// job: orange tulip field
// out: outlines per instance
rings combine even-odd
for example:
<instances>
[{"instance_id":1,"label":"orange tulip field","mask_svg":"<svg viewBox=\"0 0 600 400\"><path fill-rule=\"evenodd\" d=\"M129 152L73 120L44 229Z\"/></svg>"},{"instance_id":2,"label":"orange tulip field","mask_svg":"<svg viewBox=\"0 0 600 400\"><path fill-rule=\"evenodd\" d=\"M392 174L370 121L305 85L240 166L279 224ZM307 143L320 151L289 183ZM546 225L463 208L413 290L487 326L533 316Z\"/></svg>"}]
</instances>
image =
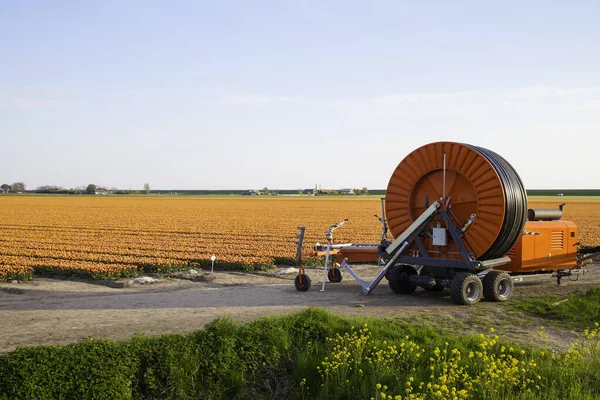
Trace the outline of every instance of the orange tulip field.
<instances>
[{"instance_id":1,"label":"orange tulip field","mask_svg":"<svg viewBox=\"0 0 600 400\"><path fill-rule=\"evenodd\" d=\"M332 224L348 217L349 222L335 232L335 242L379 242L382 227L373 214L381 214L380 200L376 197L326 197L322 198L288 197L219 198L205 197L104 197L48 196L0 196L1 221L0 230L0 280L31 278L33 273L44 275L75 275L98 279L110 279L133 276L143 272L161 272L210 265L210 256L216 255L215 268L251 270L268 268L276 263L285 263L295 256L297 226L306 225L304 255L310 257L315 242L325 243L325 231ZM567 201L564 218L578 223L581 244L600 244L600 201ZM529 204L541 207L557 207L557 201Z\"/></svg>"}]
</instances>

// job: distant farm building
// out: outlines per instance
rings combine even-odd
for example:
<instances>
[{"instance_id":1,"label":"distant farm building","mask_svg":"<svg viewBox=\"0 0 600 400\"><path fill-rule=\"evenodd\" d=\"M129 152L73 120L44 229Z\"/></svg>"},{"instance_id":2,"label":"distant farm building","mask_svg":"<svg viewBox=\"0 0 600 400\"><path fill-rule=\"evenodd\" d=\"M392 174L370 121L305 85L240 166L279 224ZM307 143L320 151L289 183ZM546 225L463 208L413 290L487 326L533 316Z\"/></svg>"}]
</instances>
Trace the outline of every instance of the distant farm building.
<instances>
[{"instance_id":1,"label":"distant farm building","mask_svg":"<svg viewBox=\"0 0 600 400\"><path fill-rule=\"evenodd\" d=\"M301 194L308 195L329 195L333 194L334 191L330 189L322 189L320 185L315 185L315 187L310 189L304 189Z\"/></svg>"},{"instance_id":2,"label":"distant farm building","mask_svg":"<svg viewBox=\"0 0 600 400\"><path fill-rule=\"evenodd\" d=\"M342 190L341 188L340 194L346 195L350 195L355 194L355 193L354 189L350 188L343 188Z\"/></svg>"},{"instance_id":3,"label":"distant farm building","mask_svg":"<svg viewBox=\"0 0 600 400\"><path fill-rule=\"evenodd\" d=\"M99 187L95 189L95 194L98 195L103 195L109 194L113 193L109 190L105 188L104 188Z\"/></svg>"}]
</instances>

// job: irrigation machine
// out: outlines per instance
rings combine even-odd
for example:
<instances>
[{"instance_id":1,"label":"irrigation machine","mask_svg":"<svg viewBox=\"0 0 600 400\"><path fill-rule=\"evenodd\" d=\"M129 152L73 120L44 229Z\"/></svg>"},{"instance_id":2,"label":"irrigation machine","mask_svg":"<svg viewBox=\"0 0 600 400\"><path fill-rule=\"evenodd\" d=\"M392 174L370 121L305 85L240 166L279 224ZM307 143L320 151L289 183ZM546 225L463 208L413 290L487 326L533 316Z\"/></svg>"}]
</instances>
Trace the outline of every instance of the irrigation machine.
<instances>
[{"instance_id":1,"label":"irrigation machine","mask_svg":"<svg viewBox=\"0 0 600 400\"><path fill-rule=\"evenodd\" d=\"M556 209L528 209L526 191L518 174L506 160L492 151L472 145L449 142L434 142L416 149L402 160L391 176L382 205L382 216L378 218L382 225L381 243L356 243L334 244L332 232L348 221L344 220L330 226L326 234L327 244L317 244L314 249L325 258L321 291L325 290L325 280L334 283L342 281L342 269L346 270L361 286L364 294L368 296L384 277L393 291L402 294L410 294L418 287L431 291L449 290L451 299L457 304L468 305L478 303L483 297L490 301L506 301L512 296L515 282L543 274L550 274L559 283L564 276L574 280L585 271L584 265L600 255L600 247L584 247L579 244L576 223L561 220L563 205ZM302 265L302 250L305 228L299 227L297 255L300 267L294 282L297 290L306 292L312 283ZM378 263L381 269L372 282L362 280L351 267L351 263L370 263Z\"/></svg>"}]
</instances>

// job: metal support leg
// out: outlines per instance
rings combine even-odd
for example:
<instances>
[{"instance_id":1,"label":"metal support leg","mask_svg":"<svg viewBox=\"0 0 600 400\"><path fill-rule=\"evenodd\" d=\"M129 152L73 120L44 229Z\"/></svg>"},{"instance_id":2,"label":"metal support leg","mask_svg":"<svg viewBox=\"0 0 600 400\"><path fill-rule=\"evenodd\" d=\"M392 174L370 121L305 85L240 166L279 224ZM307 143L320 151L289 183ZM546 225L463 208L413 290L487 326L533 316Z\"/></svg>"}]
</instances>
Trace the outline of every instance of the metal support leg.
<instances>
[{"instance_id":1,"label":"metal support leg","mask_svg":"<svg viewBox=\"0 0 600 400\"><path fill-rule=\"evenodd\" d=\"M418 238L415 238L415 243L416 243L419 250L424 257L429 257L429 254L423 243L423 242L420 237L416 237Z\"/></svg>"},{"instance_id":2,"label":"metal support leg","mask_svg":"<svg viewBox=\"0 0 600 400\"><path fill-rule=\"evenodd\" d=\"M440 213L444 222L446 222L448 226L448 230L453 240L457 246L463 258L466 268L471 271L474 272L475 269L471 263L472 259L460 236L456 227L450 217L446 211L439 212Z\"/></svg>"},{"instance_id":3,"label":"metal support leg","mask_svg":"<svg viewBox=\"0 0 600 400\"><path fill-rule=\"evenodd\" d=\"M346 258L343 260L342 265L354 278L360 285L363 290L363 295L368 295L376 287L386 274L388 269L393 265L398 257L404 250L409 244L409 242L405 241L394 255L388 262L380 271L373 281L369 283L361 279L351 268L348 264Z\"/></svg>"},{"instance_id":4,"label":"metal support leg","mask_svg":"<svg viewBox=\"0 0 600 400\"><path fill-rule=\"evenodd\" d=\"M322 287L320 291L320 292L324 292L325 290L325 280L326 280L329 263L329 259L330 253L331 243L328 243L326 250L325 265L324 264L323 276Z\"/></svg>"},{"instance_id":5,"label":"metal support leg","mask_svg":"<svg viewBox=\"0 0 600 400\"><path fill-rule=\"evenodd\" d=\"M391 244L386 248L386 252L392 256L385 266L381 270L374 280L370 283L362 280L358 276L350 267L345 258L342 264L345 268L363 288L363 294L368 295L378 284L385 275L388 269L395 264L396 260L403 252L417 237L436 215L439 208L440 204L436 201L420 216Z\"/></svg>"},{"instance_id":6,"label":"metal support leg","mask_svg":"<svg viewBox=\"0 0 600 400\"><path fill-rule=\"evenodd\" d=\"M395 263L396 259L405 249L410 244L407 240L394 255L386 265L381 270L374 280L369 284L366 287L361 285L363 288L363 294L368 295L379 283L383 278L387 272L390 267Z\"/></svg>"},{"instance_id":7,"label":"metal support leg","mask_svg":"<svg viewBox=\"0 0 600 400\"><path fill-rule=\"evenodd\" d=\"M342 261L342 265L359 284L362 287L364 295L368 295L379 283L383 278L390 267L394 265L397 259L404 251L418 236L427 226L437 214L440 204L436 201L426 210L396 239L386 248L386 252L392 256L371 283L363 280L354 272L348 264L347 257Z\"/></svg>"},{"instance_id":8,"label":"metal support leg","mask_svg":"<svg viewBox=\"0 0 600 400\"><path fill-rule=\"evenodd\" d=\"M360 285L364 289L368 284L369 283L365 281L360 278L351 268L348 264L347 262L347 258L344 258L342 262L341 267L344 267L350 274Z\"/></svg>"}]
</instances>

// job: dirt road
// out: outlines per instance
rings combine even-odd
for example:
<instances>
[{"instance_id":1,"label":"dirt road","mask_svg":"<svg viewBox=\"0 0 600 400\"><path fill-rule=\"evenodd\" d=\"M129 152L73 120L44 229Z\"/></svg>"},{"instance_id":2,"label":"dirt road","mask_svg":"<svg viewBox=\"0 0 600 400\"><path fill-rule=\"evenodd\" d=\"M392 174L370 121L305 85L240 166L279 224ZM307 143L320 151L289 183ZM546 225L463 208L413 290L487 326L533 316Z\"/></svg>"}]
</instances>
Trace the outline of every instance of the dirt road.
<instances>
[{"instance_id":1,"label":"dirt road","mask_svg":"<svg viewBox=\"0 0 600 400\"><path fill-rule=\"evenodd\" d=\"M64 344L89 337L125 339L135 334L154 335L198 330L219 316L227 315L241 322L268 315L294 312L308 306L324 307L333 312L347 315L403 318L436 324L459 331L479 332L492 326L509 339L528 342L533 339L532 333L547 322L525 317L514 311L509 304L482 302L476 306L464 307L453 305L446 292L432 293L418 289L415 294L405 296L394 294L388 287L385 280L368 296L363 296L358 285L347 274L341 284L328 284L324 293L319 291L322 270L310 270L313 286L307 293L294 290L291 274L285 278L234 273L216 273L216 280L210 284L177 279L170 279L150 285L113 288L84 282L37 278L33 282L0 284L0 352L10 351L21 345ZM532 283L516 284L515 297L561 294L584 291L594 285L600 284L600 265L589 266L589 272L574 283L565 278L559 287L549 276ZM554 347L565 348L576 335L569 330L552 328L546 330ZM365 279L372 278L377 271L377 267L361 266L356 269Z\"/></svg>"}]
</instances>

